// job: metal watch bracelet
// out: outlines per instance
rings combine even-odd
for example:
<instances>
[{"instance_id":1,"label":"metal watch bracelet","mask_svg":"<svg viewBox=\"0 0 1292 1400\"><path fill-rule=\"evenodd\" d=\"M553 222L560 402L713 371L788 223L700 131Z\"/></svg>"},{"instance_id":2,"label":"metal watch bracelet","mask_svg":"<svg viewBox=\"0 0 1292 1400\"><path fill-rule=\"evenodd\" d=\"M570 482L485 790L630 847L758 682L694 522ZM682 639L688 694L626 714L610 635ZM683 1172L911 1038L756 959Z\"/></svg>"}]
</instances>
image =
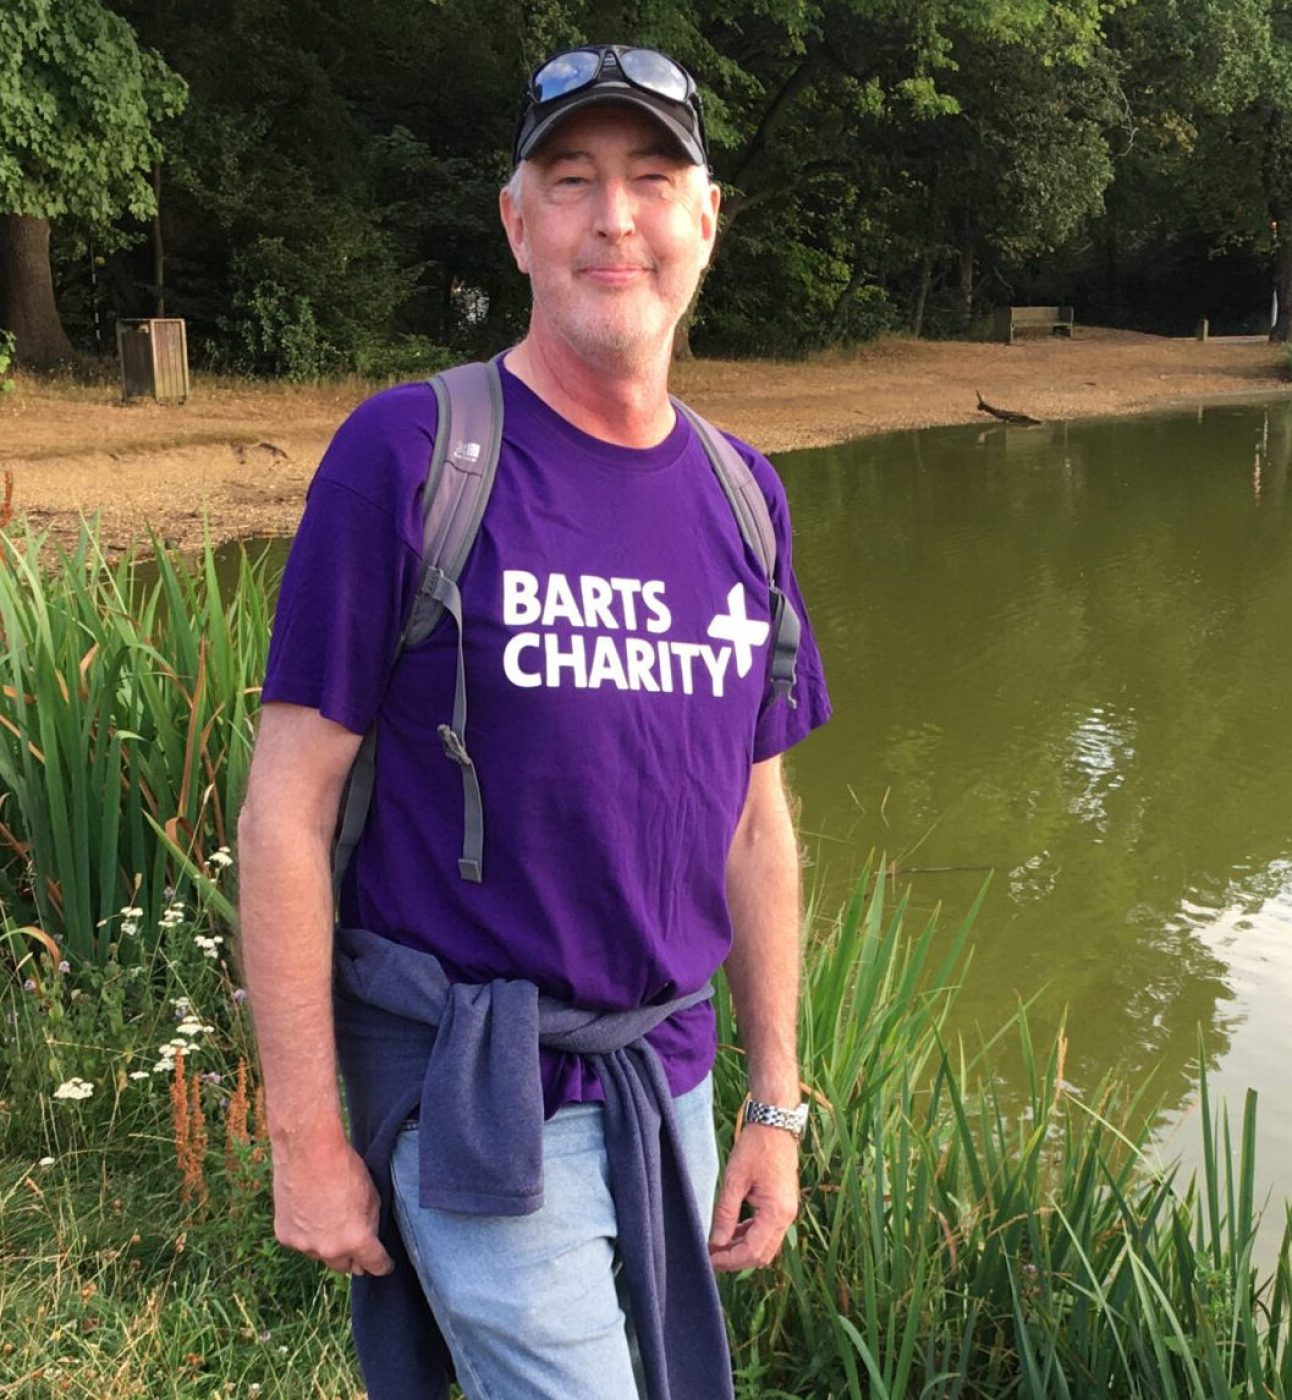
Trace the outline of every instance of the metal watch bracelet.
<instances>
[{"instance_id":1,"label":"metal watch bracelet","mask_svg":"<svg viewBox=\"0 0 1292 1400\"><path fill-rule=\"evenodd\" d=\"M792 1110L764 1103L748 1097L744 1107L743 1124L776 1127L789 1132L798 1140L802 1138L807 1121L808 1105L805 1100Z\"/></svg>"}]
</instances>

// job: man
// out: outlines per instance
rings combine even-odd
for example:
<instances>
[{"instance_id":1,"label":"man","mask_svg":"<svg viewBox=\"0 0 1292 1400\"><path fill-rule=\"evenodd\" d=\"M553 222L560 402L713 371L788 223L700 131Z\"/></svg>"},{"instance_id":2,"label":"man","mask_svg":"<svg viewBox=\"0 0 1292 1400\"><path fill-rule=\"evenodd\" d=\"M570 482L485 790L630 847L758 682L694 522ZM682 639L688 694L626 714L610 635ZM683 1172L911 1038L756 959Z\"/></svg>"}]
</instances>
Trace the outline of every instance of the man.
<instances>
[{"instance_id":1,"label":"man","mask_svg":"<svg viewBox=\"0 0 1292 1400\"><path fill-rule=\"evenodd\" d=\"M437 401L428 385L401 385L362 404L339 431L316 475L283 584L240 838L243 957L257 1023L273 1143L276 1234L280 1242L354 1276L356 1339L372 1399L444 1392L427 1339L438 1328L468 1397L713 1400L732 1391L711 1273L769 1264L796 1210L800 1090L795 1047L799 947L798 860L778 755L829 716L828 697L793 575L785 494L766 461L741 444L776 529L776 583L804 622L792 705L769 685L771 596L694 429L666 394L672 335L713 249L720 193L709 180L699 97L686 71L654 51L600 45L555 57L532 78L500 207L505 232L534 297L529 334L502 360L503 438L496 481L463 575L461 644L471 699L471 760L487 805L482 879L463 877L463 793L435 732L453 706L459 640L449 619L394 660L422 570L421 491L436 427ZM704 1252L717 1172L709 1074L716 1046L706 981L724 959L744 1045L753 1110L727 1164ZM364 734L375 724L377 763L371 810L340 894L336 1004L329 852L343 786ZM359 1153L346 1142L337 1088L338 1049L345 1075ZM541 1190L524 1176L530 1152L541 1150Z\"/></svg>"}]
</instances>

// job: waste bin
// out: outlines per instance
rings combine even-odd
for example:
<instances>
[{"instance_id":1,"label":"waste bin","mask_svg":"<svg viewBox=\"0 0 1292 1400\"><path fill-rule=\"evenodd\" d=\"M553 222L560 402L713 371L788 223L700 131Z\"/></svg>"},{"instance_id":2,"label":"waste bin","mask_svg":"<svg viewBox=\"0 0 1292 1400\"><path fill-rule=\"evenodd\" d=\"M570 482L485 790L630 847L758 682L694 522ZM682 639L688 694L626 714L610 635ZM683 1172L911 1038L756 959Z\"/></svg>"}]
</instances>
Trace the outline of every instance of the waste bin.
<instances>
[{"instance_id":1,"label":"waste bin","mask_svg":"<svg viewBox=\"0 0 1292 1400\"><path fill-rule=\"evenodd\" d=\"M117 321L117 337L124 400L150 396L159 401L183 403L188 399L189 387L185 321L176 317Z\"/></svg>"}]
</instances>

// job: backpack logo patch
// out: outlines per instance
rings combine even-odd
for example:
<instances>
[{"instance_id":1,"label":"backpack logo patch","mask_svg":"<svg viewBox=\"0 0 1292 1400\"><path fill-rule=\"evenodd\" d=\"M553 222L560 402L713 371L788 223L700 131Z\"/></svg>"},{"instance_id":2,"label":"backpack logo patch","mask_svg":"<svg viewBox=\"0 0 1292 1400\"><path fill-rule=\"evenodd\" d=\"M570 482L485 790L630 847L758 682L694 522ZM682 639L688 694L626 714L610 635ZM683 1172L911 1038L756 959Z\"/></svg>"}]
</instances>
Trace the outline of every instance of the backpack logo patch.
<instances>
[{"instance_id":1,"label":"backpack logo patch","mask_svg":"<svg viewBox=\"0 0 1292 1400\"><path fill-rule=\"evenodd\" d=\"M458 442L450 455L455 459L467 463L473 464L479 461L482 449L478 442Z\"/></svg>"}]
</instances>

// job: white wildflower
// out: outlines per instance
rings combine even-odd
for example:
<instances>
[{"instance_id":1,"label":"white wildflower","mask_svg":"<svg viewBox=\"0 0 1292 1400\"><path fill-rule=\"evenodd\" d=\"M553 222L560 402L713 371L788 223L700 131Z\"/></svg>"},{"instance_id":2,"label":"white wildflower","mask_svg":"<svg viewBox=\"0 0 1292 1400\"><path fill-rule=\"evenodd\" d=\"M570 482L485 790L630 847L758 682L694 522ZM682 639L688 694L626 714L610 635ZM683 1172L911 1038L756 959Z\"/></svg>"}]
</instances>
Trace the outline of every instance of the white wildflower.
<instances>
[{"instance_id":1,"label":"white wildflower","mask_svg":"<svg viewBox=\"0 0 1292 1400\"><path fill-rule=\"evenodd\" d=\"M74 1077L57 1086L53 1093L54 1099L80 1100L90 1097L94 1091L93 1083Z\"/></svg>"},{"instance_id":2,"label":"white wildflower","mask_svg":"<svg viewBox=\"0 0 1292 1400\"><path fill-rule=\"evenodd\" d=\"M42 1168L46 1168L53 1165L56 1159L51 1156L44 1156L38 1160L37 1165Z\"/></svg>"},{"instance_id":3,"label":"white wildflower","mask_svg":"<svg viewBox=\"0 0 1292 1400\"><path fill-rule=\"evenodd\" d=\"M137 921L133 920L124 920L121 926L121 933L123 937L132 937L138 934L139 925Z\"/></svg>"},{"instance_id":4,"label":"white wildflower","mask_svg":"<svg viewBox=\"0 0 1292 1400\"><path fill-rule=\"evenodd\" d=\"M149 1072L144 1070L131 1071L128 1077L132 1080L144 1080L150 1077Z\"/></svg>"},{"instance_id":5,"label":"white wildflower","mask_svg":"<svg viewBox=\"0 0 1292 1400\"><path fill-rule=\"evenodd\" d=\"M130 919L138 919L143 917L144 911L142 908L134 906L126 906L119 911L123 918Z\"/></svg>"},{"instance_id":6,"label":"white wildflower","mask_svg":"<svg viewBox=\"0 0 1292 1400\"><path fill-rule=\"evenodd\" d=\"M191 1010L191 1003L188 997L181 996L172 1000L172 1004L178 1016L186 1015Z\"/></svg>"},{"instance_id":7,"label":"white wildflower","mask_svg":"<svg viewBox=\"0 0 1292 1400\"><path fill-rule=\"evenodd\" d=\"M177 1025L177 1032L182 1036L192 1037L210 1029L196 1016L189 1014Z\"/></svg>"},{"instance_id":8,"label":"white wildflower","mask_svg":"<svg viewBox=\"0 0 1292 1400\"><path fill-rule=\"evenodd\" d=\"M208 857L207 864L222 869L233 865L233 859L227 846L222 846Z\"/></svg>"}]
</instances>

